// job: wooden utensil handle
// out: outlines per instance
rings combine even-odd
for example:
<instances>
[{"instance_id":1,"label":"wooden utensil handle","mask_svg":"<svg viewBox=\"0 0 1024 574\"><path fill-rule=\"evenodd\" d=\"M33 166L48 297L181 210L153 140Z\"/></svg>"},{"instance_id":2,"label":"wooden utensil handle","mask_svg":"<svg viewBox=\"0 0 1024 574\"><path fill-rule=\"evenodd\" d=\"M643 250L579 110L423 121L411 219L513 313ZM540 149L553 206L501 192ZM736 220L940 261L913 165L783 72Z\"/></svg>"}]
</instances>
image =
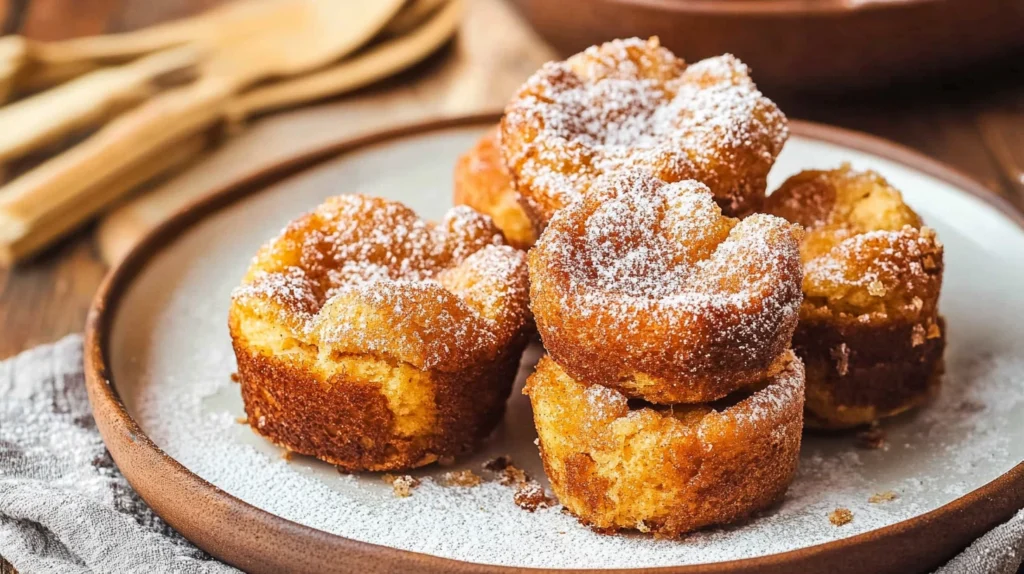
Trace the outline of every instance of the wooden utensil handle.
<instances>
[{"instance_id":1,"label":"wooden utensil handle","mask_svg":"<svg viewBox=\"0 0 1024 574\"><path fill-rule=\"evenodd\" d=\"M207 134L203 133L172 143L165 149L157 150L115 176L99 182L84 192L81 202L62 206L51 211L28 233L14 242L0 242L0 266L10 266L32 255L88 220L90 215L105 208L122 196L157 177L184 166L201 154L207 143Z\"/></svg>"},{"instance_id":2,"label":"wooden utensil handle","mask_svg":"<svg viewBox=\"0 0 1024 574\"><path fill-rule=\"evenodd\" d=\"M21 36L8 36L0 38L0 103L4 102L13 88L15 77L24 64L27 52L26 42Z\"/></svg>"},{"instance_id":3,"label":"wooden utensil handle","mask_svg":"<svg viewBox=\"0 0 1024 574\"><path fill-rule=\"evenodd\" d=\"M155 54L117 68L108 68L88 74L61 86L15 103L0 109L0 125L5 126L0 132L0 163L56 140L72 131L98 122L110 116L115 111L140 101L148 95L152 83L162 77L191 68L199 61L199 50L187 46Z\"/></svg>"},{"instance_id":4,"label":"wooden utensil handle","mask_svg":"<svg viewBox=\"0 0 1024 574\"><path fill-rule=\"evenodd\" d=\"M25 236L49 214L68 205L84 201L83 194L100 182L112 177L154 151L210 126L222 117L224 104L237 88L234 81L228 78L209 77L190 85L165 92L117 118L85 141L66 152L49 160L0 189L0 242L11 243Z\"/></svg>"}]
</instances>

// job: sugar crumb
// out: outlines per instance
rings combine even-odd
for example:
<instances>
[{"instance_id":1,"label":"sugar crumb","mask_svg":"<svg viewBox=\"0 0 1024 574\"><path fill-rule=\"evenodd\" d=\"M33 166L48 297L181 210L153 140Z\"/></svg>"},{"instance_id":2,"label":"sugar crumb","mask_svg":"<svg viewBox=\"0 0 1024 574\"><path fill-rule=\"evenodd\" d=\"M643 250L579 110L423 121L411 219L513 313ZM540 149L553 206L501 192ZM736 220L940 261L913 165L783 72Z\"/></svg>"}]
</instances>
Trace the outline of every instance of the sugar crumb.
<instances>
[{"instance_id":1,"label":"sugar crumb","mask_svg":"<svg viewBox=\"0 0 1024 574\"><path fill-rule=\"evenodd\" d=\"M894 500L898 498L897 492L890 490L882 492L873 494L868 498L868 502L874 504L885 502L889 502Z\"/></svg>"},{"instance_id":2,"label":"sugar crumb","mask_svg":"<svg viewBox=\"0 0 1024 574\"><path fill-rule=\"evenodd\" d=\"M836 371L839 376L844 376L848 374L849 360L849 349L845 343L841 343L840 345L831 349L830 354L833 359L836 363Z\"/></svg>"},{"instance_id":3,"label":"sugar crumb","mask_svg":"<svg viewBox=\"0 0 1024 574\"><path fill-rule=\"evenodd\" d=\"M840 507L834 510L828 514L828 518L831 523L836 526L842 526L849 523L853 520L853 514L849 509Z\"/></svg>"},{"instance_id":4,"label":"sugar crumb","mask_svg":"<svg viewBox=\"0 0 1024 574\"><path fill-rule=\"evenodd\" d=\"M399 498L406 498L412 495L412 490L421 485L421 481L409 475L398 476L390 474L384 474L381 480L391 485L395 496Z\"/></svg>"},{"instance_id":5,"label":"sugar crumb","mask_svg":"<svg viewBox=\"0 0 1024 574\"><path fill-rule=\"evenodd\" d=\"M446 472L442 477L442 483L447 486L472 487L478 486L481 482L481 477L471 470L467 469L465 470Z\"/></svg>"},{"instance_id":6,"label":"sugar crumb","mask_svg":"<svg viewBox=\"0 0 1024 574\"><path fill-rule=\"evenodd\" d=\"M926 333L925 329L923 325L919 323L914 325L912 329L911 339L911 343L912 347L916 347L922 345L926 342Z\"/></svg>"},{"instance_id":7,"label":"sugar crumb","mask_svg":"<svg viewBox=\"0 0 1024 574\"><path fill-rule=\"evenodd\" d=\"M531 480L518 483L514 496L514 503L528 512L533 512L540 508L546 508L552 506L554 502L546 493L542 486L538 482Z\"/></svg>"}]
</instances>

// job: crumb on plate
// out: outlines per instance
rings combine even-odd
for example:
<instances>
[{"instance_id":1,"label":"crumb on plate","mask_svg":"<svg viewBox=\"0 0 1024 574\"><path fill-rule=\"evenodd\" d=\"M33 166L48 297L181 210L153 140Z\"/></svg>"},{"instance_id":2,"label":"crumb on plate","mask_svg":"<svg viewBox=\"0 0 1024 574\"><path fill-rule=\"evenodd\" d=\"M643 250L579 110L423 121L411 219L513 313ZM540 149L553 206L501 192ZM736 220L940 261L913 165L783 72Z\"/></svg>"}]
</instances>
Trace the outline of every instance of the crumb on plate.
<instances>
[{"instance_id":1,"label":"crumb on plate","mask_svg":"<svg viewBox=\"0 0 1024 574\"><path fill-rule=\"evenodd\" d=\"M446 472L442 478L442 482L447 486L475 487L481 483L481 477L471 470L465 468L465 470Z\"/></svg>"},{"instance_id":2,"label":"crumb on plate","mask_svg":"<svg viewBox=\"0 0 1024 574\"><path fill-rule=\"evenodd\" d=\"M515 504L527 511L533 512L539 508L546 508L552 505L553 501L546 493L542 486L535 481L529 480L518 484L514 496L514 500Z\"/></svg>"},{"instance_id":3,"label":"crumb on plate","mask_svg":"<svg viewBox=\"0 0 1024 574\"><path fill-rule=\"evenodd\" d=\"M386 483L391 484L395 496L401 498L409 497L414 489L420 485L421 481L409 475L404 475L398 476L390 474L384 474L381 479Z\"/></svg>"},{"instance_id":4,"label":"crumb on plate","mask_svg":"<svg viewBox=\"0 0 1024 574\"><path fill-rule=\"evenodd\" d=\"M883 502L887 502L892 501L898 498L897 492L890 490L874 494L868 498L868 502L875 504Z\"/></svg>"},{"instance_id":5,"label":"crumb on plate","mask_svg":"<svg viewBox=\"0 0 1024 574\"><path fill-rule=\"evenodd\" d=\"M828 514L829 521L836 526L841 526L850 523L853 519L853 514L848 508L837 508Z\"/></svg>"}]
</instances>

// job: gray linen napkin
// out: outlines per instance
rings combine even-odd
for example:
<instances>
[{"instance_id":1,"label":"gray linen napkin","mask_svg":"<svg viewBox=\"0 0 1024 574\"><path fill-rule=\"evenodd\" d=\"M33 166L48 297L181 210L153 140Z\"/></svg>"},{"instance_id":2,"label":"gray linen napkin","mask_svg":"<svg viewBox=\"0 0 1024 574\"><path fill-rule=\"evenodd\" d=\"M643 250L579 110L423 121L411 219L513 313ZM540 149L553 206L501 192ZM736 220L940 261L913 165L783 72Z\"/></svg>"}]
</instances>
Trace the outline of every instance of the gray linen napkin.
<instances>
[{"instance_id":1,"label":"gray linen napkin","mask_svg":"<svg viewBox=\"0 0 1024 574\"><path fill-rule=\"evenodd\" d=\"M81 336L72 335L52 345L38 347L0 364L0 552L21 574L94 572L183 573L218 573L237 572L193 546L154 514L135 492L115 466L97 431L84 386Z\"/></svg>"},{"instance_id":2,"label":"gray linen napkin","mask_svg":"<svg viewBox=\"0 0 1024 574\"><path fill-rule=\"evenodd\" d=\"M52 345L42 346L0 363L0 552L21 574L95 572L160 572L205 573L237 572L191 545L151 511L121 475L104 446L93 421L84 386L81 336L70 336ZM1024 558L1024 509L1007 522L982 537L935 574L1014 574Z\"/></svg>"}]
</instances>

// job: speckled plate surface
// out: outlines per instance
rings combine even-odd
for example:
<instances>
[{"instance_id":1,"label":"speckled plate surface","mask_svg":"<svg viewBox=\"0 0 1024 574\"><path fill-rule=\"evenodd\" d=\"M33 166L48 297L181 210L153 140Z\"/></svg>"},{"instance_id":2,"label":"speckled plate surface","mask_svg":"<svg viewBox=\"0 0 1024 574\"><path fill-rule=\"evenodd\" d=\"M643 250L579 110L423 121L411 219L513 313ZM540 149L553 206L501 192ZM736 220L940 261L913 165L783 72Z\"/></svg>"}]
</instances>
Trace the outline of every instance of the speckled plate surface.
<instances>
[{"instance_id":1,"label":"speckled plate surface","mask_svg":"<svg viewBox=\"0 0 1024 574\"><path fill-rule=\"evenodd\" d=\"M333 467L302 456L290 459L236 420L244 416L226 322L229 297L258 247L288 221L332 194L361 192L404 201L425 217L437 217L450 206L453 161L497 118L489 116L428 124L335 145L264 171L187 210L154 233L111 273L96 299L87 330L89 389L101 430L116 461L142 496L169 522L202 547L225 560L254 571L313 571L366 569L483 570L496 566L587 569L662 567L683 571L922 571L939 564L980 533L1024 506L1024 300L1018 291L1023 283L1024 224L1019 216L972 181L910 151L867 136L795 121L792 136L770 177L770 189L801 168L831 168L848 161L856 168L878 170L900 189L946 245L946 271L941 308L948 321L947 373L943 392L931 405L885 424L886 448L861 450L852 434L805 436L799 474L782 503L743 524L698 533L679 541L654 540L641 535L605 536L591 532L555 507L529 513L513 504L513 491L479 470L483 461L504 453L537 478L543 478L527 399L514 390L507 417L484 451L454 465L479 471L485 482L474 488L446 487L434 481L451 468L428 467L412 474L423 481L409 498L396 498L378 475L340 475ZM853 521L837 528L826 515L839 507L852 510ZM520 385L541 350L530 348L520 373ZM868 502L873 494L895 492L895 500Z\"/></svg>"}]
</instances>

